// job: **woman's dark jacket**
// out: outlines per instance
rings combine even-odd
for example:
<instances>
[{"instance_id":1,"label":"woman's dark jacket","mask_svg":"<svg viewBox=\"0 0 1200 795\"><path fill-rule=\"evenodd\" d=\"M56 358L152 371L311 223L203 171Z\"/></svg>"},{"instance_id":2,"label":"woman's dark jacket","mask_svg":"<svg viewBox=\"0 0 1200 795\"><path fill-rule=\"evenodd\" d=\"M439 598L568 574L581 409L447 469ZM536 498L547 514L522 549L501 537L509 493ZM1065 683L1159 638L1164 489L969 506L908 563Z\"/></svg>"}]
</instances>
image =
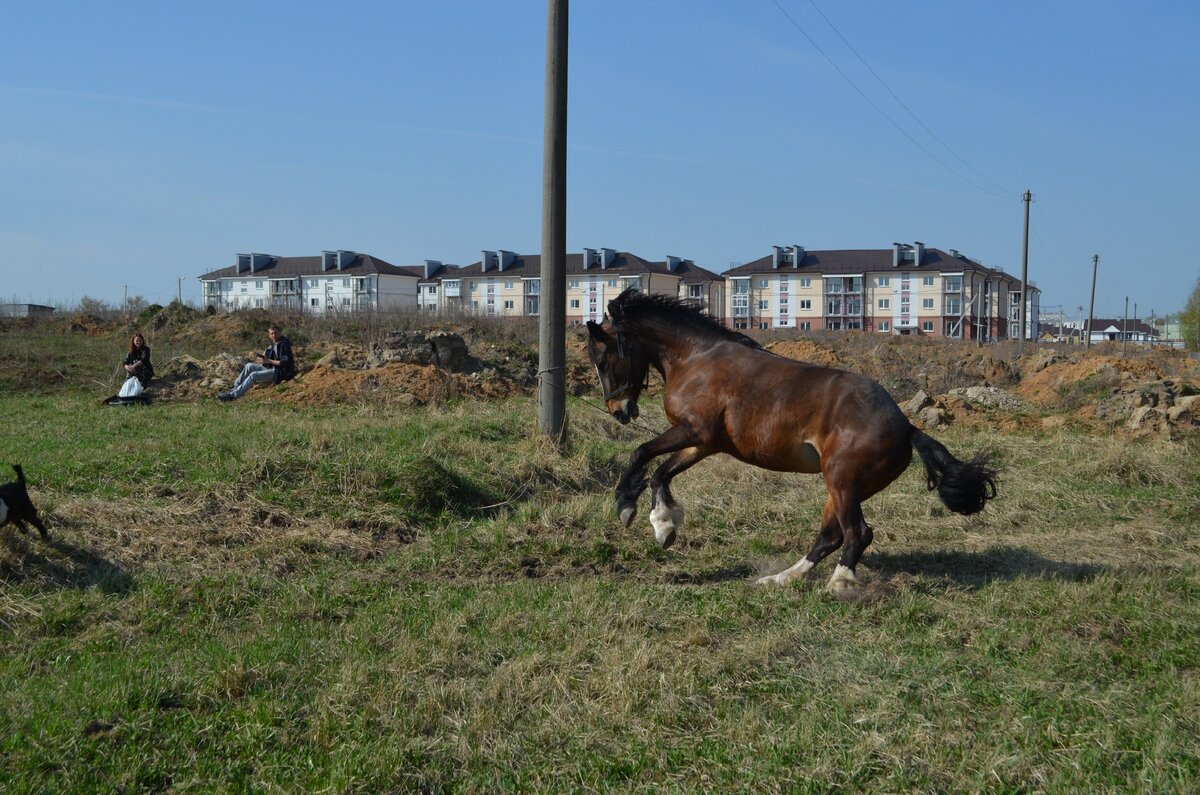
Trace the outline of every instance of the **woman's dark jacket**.
<instances>
[{"instance_id":1,"label":"woman's dark jacket","mask_svg":"<svg viewBox=\"0 0 1200 795\"><path fill-rule=\"evenodd\" d=\"M153 366L151 360L151 352L150 347L143 345L140 351L128 353L124 361L124 365L139 365L130 375L138 378L143 387L147 386L154 376Z\"/></svg>"}]
</instances>

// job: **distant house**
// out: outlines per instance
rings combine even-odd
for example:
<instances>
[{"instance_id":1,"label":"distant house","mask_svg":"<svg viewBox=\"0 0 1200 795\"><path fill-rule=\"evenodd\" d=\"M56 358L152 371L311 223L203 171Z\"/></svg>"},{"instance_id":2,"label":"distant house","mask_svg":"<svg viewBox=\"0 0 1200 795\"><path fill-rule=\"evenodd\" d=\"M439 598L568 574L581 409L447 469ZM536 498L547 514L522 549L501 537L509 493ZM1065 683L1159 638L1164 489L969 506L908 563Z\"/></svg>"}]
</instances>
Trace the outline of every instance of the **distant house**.
<instances>
[{"instance_id":1,"label":"distant house","mask_svg":"<svg viewBox=\"0 0 1200 795\"><path fill-rule=\"evenodd\" d=\"M773 253L726 271L727 323L736 329L861 330L887 334L906 334L989 340L1018 337L1021 280L969 258L952 249L947 252L918 243L896 243L889 249L809 251L799 245L773 247ZM1037 338L1040 290L1031 283L1026 292L1026 337Z\"/></svg>"},{"instance_id":2,"label":"distant house","mask_svg":"<svg viewBox=\"0 0 1200 795\"><path fill-rule=\"evenodd\" d=\"M371 255L345 250L329 250L317 256L281 257L258 253L236 255L235 265L209 272L199 277L204 305L223 312L255 308L311 312L318 314L388 309L416 309L418 305L418 284L443 266L435 261L426 261L423 266L405 267L395 266Z\"/></svg>"},{"instance_id":3,"label":"distant house","mask_svg":"<svg viewBox=\"0 0 1200 795\"><path fill-rule=\"evenodd\" d=\"M20 303L8 303L4 304L0 304L0 317L21 318L29 318L33 319L46 318L50 317L55 310L53 307L43 305Z\"/></svg>"},{"instance_id":4,"label":"distant house","mask_svg":"<svg viewBox=\"0 0 1200 795\"><path fill-rule=\"evenodd\" d=\"M1089 337L1092 343L1126 340L1141 344L1145 344L1155 341L1159 338L1159 332L1148 324L1138 319L1121 319L1095 318L1091 320Z\"/></svg>"}]
</instances>

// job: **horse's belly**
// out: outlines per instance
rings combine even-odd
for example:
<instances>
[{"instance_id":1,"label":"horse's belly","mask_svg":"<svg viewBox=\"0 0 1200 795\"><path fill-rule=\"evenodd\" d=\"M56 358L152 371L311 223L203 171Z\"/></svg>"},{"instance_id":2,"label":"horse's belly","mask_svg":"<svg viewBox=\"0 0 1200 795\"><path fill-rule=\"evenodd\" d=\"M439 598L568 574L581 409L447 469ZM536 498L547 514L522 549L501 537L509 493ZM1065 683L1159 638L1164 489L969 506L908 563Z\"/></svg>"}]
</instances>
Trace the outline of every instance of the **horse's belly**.
<instances>
[{"instance_id":1,"label":"horse's belly","mask_svg":"<svg viewBox=\"0 0 1200 795\"><path fill-rule=\"evenodd\" d=\"M746 462L759 467L777 471L811 473L821 473L821 460L820 453L813 444L806 442L799 446L788 450L766 455L761 452L738 451L737 457Z\"/></svg>"}]
</instances>

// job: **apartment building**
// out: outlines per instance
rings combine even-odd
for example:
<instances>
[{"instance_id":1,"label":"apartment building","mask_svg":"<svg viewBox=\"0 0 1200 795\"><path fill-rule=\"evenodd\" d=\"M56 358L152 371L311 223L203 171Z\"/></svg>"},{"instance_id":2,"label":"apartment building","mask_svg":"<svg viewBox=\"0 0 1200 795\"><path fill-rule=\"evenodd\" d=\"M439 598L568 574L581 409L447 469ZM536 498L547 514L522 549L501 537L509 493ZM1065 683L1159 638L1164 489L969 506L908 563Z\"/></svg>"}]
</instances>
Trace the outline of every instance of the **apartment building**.
<instances>
[{"instance_id":1,"label":"apartment building","mask_svg":"<svg viewBox=\"0 0 1200 795\"><path fill-rule=\"evenodd\" d=\"M441 263L431 260L418 267L398 267L372 256L347 250L328 250L317 256L281 257L258 253L236 255L235 265L209 272L199 277L204 305L223 312L256 308L275 310L304 311L320 314L383 309L415 309L418 305L418 285L421 280L431 278L444 268Z\"/></svg>"},{"instance_id":2,"label":"apartment building","mask_svg":"<svg viewBox=\"0 0 1200 795\"><path fill-rule=\"evenodd\" d=\"M1000 270L990 268L953 250L944 251L919 243L894 243L891 249L808 251L801 245L774 246L771 254L727 271L727 323L736 329L859 330L892 334L914 334L986 340L1002 339L1016 333L1021 282ZM1031 283L1027 293L1027 330L1036 339L1038 291Z\"/></svg>"},{"instance_id":3,"label":"apartment building","mask_svg":"<svg viewBox=\"0 0 1200 795\"><path fill-rule=\"evenodd\" d=\"M698 266L690 260L670 255L661 261L650 261L631 253L608 248L585 248L582 253L566 254L566 321L571 324L602 320L609 300L630 287L646 293L676 296L721 317L725 306L722 277ZM541 255L520 255L508 250L482 250L480 261L457 269L446 269L422 282L421 308L469 312L491 317L537 317L541 308Z\"/></svg>"}]
</instances>

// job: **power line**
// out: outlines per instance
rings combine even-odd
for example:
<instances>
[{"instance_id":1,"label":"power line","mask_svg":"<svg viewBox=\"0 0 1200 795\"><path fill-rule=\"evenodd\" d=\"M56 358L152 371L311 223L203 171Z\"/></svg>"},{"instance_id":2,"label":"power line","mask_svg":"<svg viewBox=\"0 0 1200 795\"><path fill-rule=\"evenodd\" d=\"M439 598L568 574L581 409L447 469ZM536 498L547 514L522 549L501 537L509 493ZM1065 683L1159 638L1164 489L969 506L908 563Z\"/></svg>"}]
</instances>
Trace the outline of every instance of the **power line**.
<instances>
[{"instance_id":1,"label":"power line","mask_svg":"<svg viewBox=\"0 0 1200 795\"><path fill-rule=\"evenodd\" d=\"M838 37L870 73L878 81L897 103L901 105L918 124L948 152L973 173L1008 197L1012 192L1007 190L981 173L956 152L940 137L922 121L920 117L907 105L875 71L817 5L814 0L809 0L810 4L825 21Z\"/></svg>"},{"instance_id":2,"label":"power line","mask_svg":"<svg viewBox=\"0 0 1200 795\"><path fill-rule=\"evenodd\" d=\"M1003 199L1012 199L1012 196L997 192L983 186L956 170L933 153L902 127L859 87L849 76L816 42L777 0L771 0L776 7L801 34L864 100L868 103L899 132L931 159L952 174L984 193Z\"/></svg>"}]
</instances>

